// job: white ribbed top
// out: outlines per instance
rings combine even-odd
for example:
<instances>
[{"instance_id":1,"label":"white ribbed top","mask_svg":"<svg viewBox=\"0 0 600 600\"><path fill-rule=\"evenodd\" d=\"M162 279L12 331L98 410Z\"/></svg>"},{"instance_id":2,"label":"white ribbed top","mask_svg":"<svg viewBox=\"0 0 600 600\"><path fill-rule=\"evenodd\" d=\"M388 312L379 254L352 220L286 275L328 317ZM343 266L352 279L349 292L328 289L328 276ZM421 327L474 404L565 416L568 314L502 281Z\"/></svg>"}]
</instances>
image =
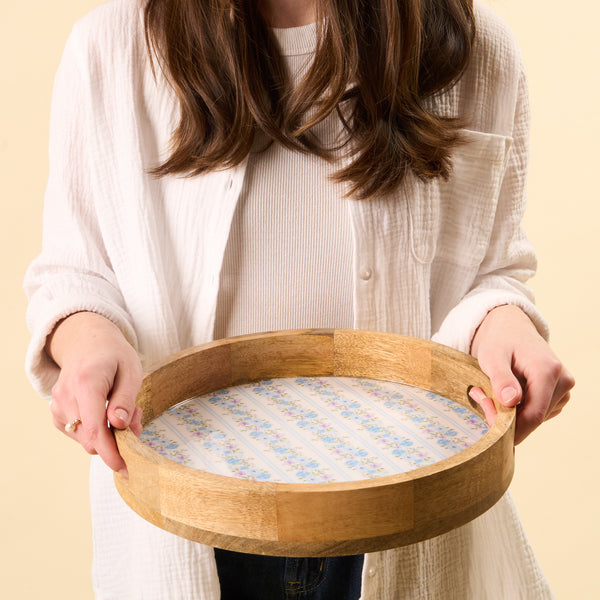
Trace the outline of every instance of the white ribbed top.
<instances>
[{"instance_id":1,"label":"white ribbed top","mask_svg":"<svg viewBox=\"0 0 600 600\"><path fill-rule=\"evenodd\" d=\"M274 143L265 151L250 154L243 188L234 217L222 268L215 329L216 338L277 329L313 327L353 327L352 235L347 203L341 187L328 179L337 167L315 156L292 151ZM296 84L313 59L316 37L316 25L273 30ZM318 127L318 135L331 139L338 136L341 124L335 114Z\"/></svg>"}]
</instances>

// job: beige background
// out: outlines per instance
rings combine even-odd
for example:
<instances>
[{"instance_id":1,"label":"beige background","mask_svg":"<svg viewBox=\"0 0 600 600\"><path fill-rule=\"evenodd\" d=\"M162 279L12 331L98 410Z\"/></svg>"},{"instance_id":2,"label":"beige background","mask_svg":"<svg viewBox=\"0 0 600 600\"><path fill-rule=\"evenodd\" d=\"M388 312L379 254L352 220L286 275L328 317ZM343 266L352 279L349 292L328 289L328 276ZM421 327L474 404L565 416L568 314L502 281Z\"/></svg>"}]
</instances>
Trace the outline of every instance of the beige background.
<instances>
[{"instance_id":1,"label":"beige background","mask_svg":"<svg viewBox=\"0 0 600 600\"><path fill-rule=\"evenodd\" d=\"M522 46L530 77L533 114L532 148L527 226L541 259L539 273L532 282L541 307L552 325L552 344L579 381L572 402L562 416L547 424L517 450L517 470L512 489L534 549L559 599L580 600L599 598L599 459L594 449L600 403L594 381L599 365L599 332L597 310L599 287L600 197L597 186L600 130L598 114L598 25L600 13L596 0L584 0L568 5L557 0L487 0L512 26ZM87 456L51 426L47 406L34 393L23 375L23 362L28 336L24 323L25 300L21 288L23 272L40 247L42 198L47 174L47 145L48 115L52 82L63 46L73 22L99 2L95 0L59 0L49 1L0 0L0 116L1 234L2 338L0 365L4 399L1 459L2 490L0 494L0 596L4 598L83 600L91 598L90 576L91 545L87 498Z\"/></svg>"}]
</instances>

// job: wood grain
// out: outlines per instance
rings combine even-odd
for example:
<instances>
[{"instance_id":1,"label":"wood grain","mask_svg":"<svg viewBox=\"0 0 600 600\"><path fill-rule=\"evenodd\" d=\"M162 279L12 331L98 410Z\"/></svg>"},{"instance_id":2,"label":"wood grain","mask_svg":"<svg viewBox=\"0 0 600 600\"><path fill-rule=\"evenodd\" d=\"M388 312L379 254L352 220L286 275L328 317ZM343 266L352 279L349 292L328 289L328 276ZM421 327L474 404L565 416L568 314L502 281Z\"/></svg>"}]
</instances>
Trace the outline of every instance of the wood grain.
<instances>
[{"instance_id":1,"label":"wood grain","mask_svg":"<svg viewBox=\"0 0 600 600\"><path fill-rule=\"evenodd\" d=\"M349 376L401 382L438 393L480 414L467 397L468 385L479 385L495 402L499 417L483 438L455 456L407 473L359 481L336 483L304 484L256 482L213 474L169 461L140 442L129 430L116 432L117 445L128 466L129 480L115 474L117 490L133 510L155 525L186 538L217 547L251 553L294 556L330 556L377 551L425 540L466 523L490 508L508 488L514 469L513 443L515 411L503 407L492 397L490 383L472 357L431 342L397 335L355 330L297 330L251 335L217 341L180 352L159 363L145 378L136 402L142 409L144 425L182 400L233 385L270 377L317 376Z\"/></svg>"}]
</instances>

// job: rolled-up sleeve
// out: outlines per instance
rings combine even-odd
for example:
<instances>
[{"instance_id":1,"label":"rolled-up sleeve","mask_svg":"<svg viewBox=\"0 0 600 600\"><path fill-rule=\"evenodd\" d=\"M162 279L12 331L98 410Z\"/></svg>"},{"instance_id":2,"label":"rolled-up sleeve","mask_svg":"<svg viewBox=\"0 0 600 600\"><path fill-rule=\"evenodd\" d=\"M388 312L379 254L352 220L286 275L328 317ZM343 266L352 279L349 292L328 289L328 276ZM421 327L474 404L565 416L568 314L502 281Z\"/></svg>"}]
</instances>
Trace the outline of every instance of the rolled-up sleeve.
<instances>
[{"instance_id":1,"label":"rolled-up sleeve","mask_svg":"<svg viewBox=\"0 0 600 600\"><path fill-rule=\"evenodd\" d=\"M489 311L498 306L509 304L518 306L529 316L542 336L548 338L547 323L535 305L533 293L526 282L536 271L537 259L533 248L523 229L522 221L526 205L526 181L528 162L530 116L527 87L527 78L523 68L518 83L518 93L512 135L512 142L498 198L494 222L487 249L471 288L458 304L447 314L438 330L433 336L434 341L454 347L464 352L469 352L475 332Z\"/></svg>"},{"instance_id":2,"label":"rolled-up sleeve","mask_svg":"<svg viewBox=\"0 0 600 600\"><path fill-rule=\"evenodd\" d=\"M67 42L55 80L51 112L49 154L49 176L44 203L42 251L26 271L24 286L29 302L27 313L27 324L32 336L26 358L26 371L33 385L42 396L48 397L58 374L58 368L47 355L44 349L47 337L62 318L79 311L91 311L101 314L115 323L131 343L136 347L136 336L107 254L96 216L97 207L92 174L93 158L88 150L88 142L93 134L93 120L103 116L93 113L94 80L87 66L87 48L76 27Z\"/></svg>"}]
</instances>

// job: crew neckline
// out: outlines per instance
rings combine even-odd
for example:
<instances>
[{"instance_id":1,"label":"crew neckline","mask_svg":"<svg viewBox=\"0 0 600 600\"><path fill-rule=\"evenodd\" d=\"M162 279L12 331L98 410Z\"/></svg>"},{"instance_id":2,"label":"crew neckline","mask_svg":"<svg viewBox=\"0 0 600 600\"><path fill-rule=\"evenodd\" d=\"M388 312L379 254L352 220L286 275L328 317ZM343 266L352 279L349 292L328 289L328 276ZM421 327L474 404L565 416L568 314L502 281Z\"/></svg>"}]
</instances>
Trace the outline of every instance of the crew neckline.
<instances>
[{"instance_id":1,"label":"crew neckline","mask_svg":"<svg viewBox=\"0 0 600 600\"><path fill-rule=\"evenodd\" d=\"M282 56L293 56L310 54L314 53L316 46L317 22L302 26L285 28L270 28L279 44Z\"/></svg>"}]
</instances>

